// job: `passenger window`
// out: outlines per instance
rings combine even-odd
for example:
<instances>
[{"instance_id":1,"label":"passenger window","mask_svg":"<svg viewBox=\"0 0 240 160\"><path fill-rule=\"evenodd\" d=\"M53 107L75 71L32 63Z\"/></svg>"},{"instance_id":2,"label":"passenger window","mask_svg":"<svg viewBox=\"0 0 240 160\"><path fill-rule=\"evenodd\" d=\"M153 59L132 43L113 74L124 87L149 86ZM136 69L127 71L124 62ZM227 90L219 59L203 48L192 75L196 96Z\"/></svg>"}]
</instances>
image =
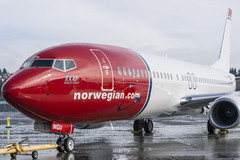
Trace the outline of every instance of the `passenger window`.
<instances>
[{"instance_id":1,"label":"passenger window","mask_svg":"<svg viewBox=\"0 0 240 160\"><path fill-rule=\"evenodd\" d=\"M137 78L141 77L140 76L140 72L138 68L137 70Z\"/></svg>"},{"instance_id":2,"label":"passenger window","mask_svg":"<svg viewBox=\"0 0 240 160\"><path fill-rule=\"evenodd\" d=\"M133 77L135 78L136 73L134 68L133 70Z\"/></svg>"},{"instance_id":3,"label":"passenger window","mask_svg":"<svg viewBox=\"0 0 240 160\"><path fill-rule=\"evenodd\" d=\"M141 71L142 77L144 77L144 73L142 69Z\"/></svg>"},{"instance_id":4,"label":"passenger window","mask_svg":"<svg viewBox=\"0 0 240 160\"><path fill-rule=\"evenodd\" d=\"M148 74L146 70L145 71L145 76L148 77Z\"/></svg>"},{"instance_id":5,"label":"passenger window","mask_svg":"<svg viewBox=\"0 0 240 160\"><path fill-rule=\"evenodd\" d=\"M63 60L56 60L54 66L54 68L64 71L64 65Z\"/></svg>"},{"instance_id":6,"label":"passenger window","mask_svg":"<svg viewBox=\"0 0 240 160\"><path fill-rule=\"evenodd\" d=\"M161 71L160 73L161 77L161 79L163 79L163 75Z\"/></svg>"},{"instance_id":7,"label":"passenger window","mask_svg":"<svg viewBox=\"0 0 240 160\"><path fill-rule=\"evenodd\" d=\"M118 67L118 74L121 75L122 75L122 72L120 67Z\"/></svg>"},{"instance_id":8,"label":"passenger window","mask_svg":"<svg viewBox=\"0 0 240 160\"><path fill-rule=\"evenodd\" d=\"M132 76L132 72L130 68L128 68L129 77L130 76Z\"/></svg>"},{"instance_id":9,"label":"passenger window","mask_svg":"<svg viewBox=\"0 0 240 160\"><path fill-rule=\"evenodd\" d=\"M66 71L71 69L75 68L75 64L73 60L65 60L65 63Z\"/></svg>"},{"instance_id":10,"label":"passenger window","mask_svg":"<svg viewBox=\"0 0 240 160\"><path fill-rule=\"evenodd\" d=\"M176 75L177 80L179 80L179 78L177 74Z\"/></svg>"},{"instance_id":11,"label":"passenger window","mask_svg":"<svg viewBox=\"0 0 240 160\"><path fill-rule=\"evenodd\" d=\"M155 73L153 70L153 77L156 78Z\"/></svg>"},{"instance_id":12,"label":"passenger window","mask_svg":"<svg viewBox=\"0 0 240 160\"><path fill-rule=\"evenodd\" d=\"M167 79L166 73L164 73L164 78Z\"/></svg>"},{"instance_id":13,"label":"passenger window","mask_svg":"<svg viewBox=\"0 0 240 160\"><path fill-rule=\"evenodd\" d=\"M35 67L39 68L37 67L44 68L51 68L54 60L50 60L36 59L38 60L35 59L31 65L31 67Z\"/></svg>"},{"instance_id":14,"label":"passenger window","mask_svg":"<svg viewBox=\"0 0 240 160\"><path fill-rule=\"evenodd\" d=\"M123 68L123 72L125 76L127 76L127 72L124 66Z\"/></svg>"},{"instance_id":15,"label":"passenger window","mask_svg":"<svg viewBox=\"0 0 240 160\"><path fill-rule=\"evenodd\" d=\"M157 73L157 77L159 80L159 72L155 72Z\"/></svg>"},{"instance_id":16,"label":"passenger window","mask_svg":"<svg viewBox=\"0 0 240 160\"><path fill-rule=\"evenodd\" d=\"M170 74L170 77L172 81L173 79L172 74Z\"/></svg>"}]
</instances>

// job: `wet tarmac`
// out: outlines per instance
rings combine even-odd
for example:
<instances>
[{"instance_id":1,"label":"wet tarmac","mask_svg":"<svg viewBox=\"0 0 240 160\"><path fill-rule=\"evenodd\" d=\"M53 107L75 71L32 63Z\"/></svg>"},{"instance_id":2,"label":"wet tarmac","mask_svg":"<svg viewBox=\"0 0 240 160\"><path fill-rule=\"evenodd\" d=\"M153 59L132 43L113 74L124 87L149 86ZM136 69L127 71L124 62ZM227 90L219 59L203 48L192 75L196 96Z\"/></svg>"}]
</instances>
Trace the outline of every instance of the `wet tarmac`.
<instances>
[{"instance_id":1,"label":"wet tarmac","mask_svg":"<svg viewBox=\"0 0 240 160\"><path fill-rule=\"evenodd\" d=\"M231 133L224 135L215 134L211 135L208 134L206 128L206 116L201 115L190 118L189 117L158 119L154 120L154 130L153 134L132 134L132 129L133 121L127 121L113 122L114 130L111 128L110 124L108 124L102 128L89 130L75 130L73 137L76 143L76 148L72 153L66 154L59 154L56 149L39 151L39 156L38 160L103 160L123 160L128 159L132 160L145 159L164 159L169 160L176 159L191 160L195 159L199 160L206 159L240 159L240 129L231 130ZM53 143L57 140L58 136L54 134L49 134L33 131L33 121L29 119L17 112L5 112L7 113L0 112L0 148L11 142L18 142L26 138L29 138L29 145L44 144ZM11 117L11 124L13 128L10 131L10 136L7 135L8 131L5 127L7 122L7 117ZM16 160L27 160L32 159L31 156L18 155ZM0 155L0 160L11 160L10 155Z\"/></svg>"}]
</instances>

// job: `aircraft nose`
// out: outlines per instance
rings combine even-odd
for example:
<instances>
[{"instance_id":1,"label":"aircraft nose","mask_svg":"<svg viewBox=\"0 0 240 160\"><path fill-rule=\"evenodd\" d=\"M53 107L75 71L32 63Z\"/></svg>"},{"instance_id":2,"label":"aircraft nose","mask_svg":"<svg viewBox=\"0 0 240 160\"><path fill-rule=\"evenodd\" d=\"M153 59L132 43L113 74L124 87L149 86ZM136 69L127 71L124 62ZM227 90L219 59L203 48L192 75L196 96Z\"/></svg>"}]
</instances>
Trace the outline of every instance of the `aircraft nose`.
<instances>
[{"instance_id":1,"label":"aircraft nose","mask_svg":"<svg viewBox=\"0 0 240 160\"><path fill-rule=\"evenodd\" d=\"M12 101L16 100L18 96L20 88L19 90L19 88L17 84L13 85L15 84L10 81L12 80L7 80L9 81L5 82L3 86L1 91L2 93L3 98L8 102L10 103Z\"/></svg>"},{"instance_id":2,"label":"aircraft nose","mask_svg":"<svg viewBox=\"0 0 240 160\"><path fill-rule=\"evenodd\" d=\"M14 75L6 82L5 83L2 88L2 95L5 100L11 105L18 110L20 110L33 109L37 106L40 89L39 84L26 78L26 76L18 75Z\"/></svg>"}]
</instances>

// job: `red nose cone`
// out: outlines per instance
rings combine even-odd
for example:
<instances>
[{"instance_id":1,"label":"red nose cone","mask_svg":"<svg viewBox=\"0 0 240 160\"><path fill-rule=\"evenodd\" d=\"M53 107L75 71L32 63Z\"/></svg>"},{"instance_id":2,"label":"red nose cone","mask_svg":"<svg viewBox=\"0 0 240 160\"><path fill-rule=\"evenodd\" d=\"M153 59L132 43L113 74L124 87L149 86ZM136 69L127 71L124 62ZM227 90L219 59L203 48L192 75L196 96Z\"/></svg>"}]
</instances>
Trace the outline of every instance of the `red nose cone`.
<instances>
[{"instance_id":1,"label":"red nose cone","mask_svg":"<svg viewBox=\"0 0 240 160\"><path fill-rule=\"evenodd\" d=\"M33 74L25 73L23 71L14 75L3 85L2 90L2 94L5 100L13 107L31 118L31 114L37 109L38 98L40 93L40 89L38 80L33 80L34 76Z\"/></svg>"},{"instance_id":2,"label":"red nose cone","mask_svg":"<svg viewBox=\"0 0 240 160\"><path fill-rule=\"evenodd\" d=\"M18 99L19 90L20 90L16 84L14 85L15 84L10 81L12 80L9 80L3 85L2 90L2 95L5 100L9 103L12 104L12 101L14 101Z\"/></svg>"}]
</instances>

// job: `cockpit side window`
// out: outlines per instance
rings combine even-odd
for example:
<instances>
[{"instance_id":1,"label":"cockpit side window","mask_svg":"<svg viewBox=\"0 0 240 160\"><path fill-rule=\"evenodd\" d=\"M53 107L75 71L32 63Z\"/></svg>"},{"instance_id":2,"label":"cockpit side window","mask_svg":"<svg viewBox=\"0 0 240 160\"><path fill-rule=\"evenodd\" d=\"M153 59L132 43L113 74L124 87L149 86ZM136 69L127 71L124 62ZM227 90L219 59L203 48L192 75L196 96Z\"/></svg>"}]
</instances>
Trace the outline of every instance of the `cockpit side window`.
<instances>
[{"instance_id":1,"label":"cockpit side window","mask_svg":"<svg viewBox=\"0 0 240 160\"><path fill-rule=\"evenodd\" d=\"M65 64L66 70L67 71L76 67L74 61L72 60L65 60Z\"/></svg>"},{"instance_id":2,"label":"cockpit side window","mask_svg":"<svg viewBox=\"0 0 240 160\"><path fill-rule=\"evenodd\" d=\"M20 68L20 69L25 68L26 68L30 67L33 61L34 60L26 60L22 65Z\"/></svg>"},{"instance_id":3,"label":"cockpit side window","mask_svg":"<svg viewBox=\"0 0 240 160\"><path fill-rule=\"evenodd\" d=\"M64 61L62 60L56 60L54 66L54 68L64 71Z\"/></svg>"},{"instance_id":4,"label":"cockpit side window","mask_svg":"<svg viewBox=\"0 0 240 160\"><path fill-rule=\"evenodd\" d=\"M40 59L35 59L31 65L31 67L42 68L46 68L44 67L48 68L51 68L53 64L54 60L50 60Z\"/></svg>"}]
</instances>

